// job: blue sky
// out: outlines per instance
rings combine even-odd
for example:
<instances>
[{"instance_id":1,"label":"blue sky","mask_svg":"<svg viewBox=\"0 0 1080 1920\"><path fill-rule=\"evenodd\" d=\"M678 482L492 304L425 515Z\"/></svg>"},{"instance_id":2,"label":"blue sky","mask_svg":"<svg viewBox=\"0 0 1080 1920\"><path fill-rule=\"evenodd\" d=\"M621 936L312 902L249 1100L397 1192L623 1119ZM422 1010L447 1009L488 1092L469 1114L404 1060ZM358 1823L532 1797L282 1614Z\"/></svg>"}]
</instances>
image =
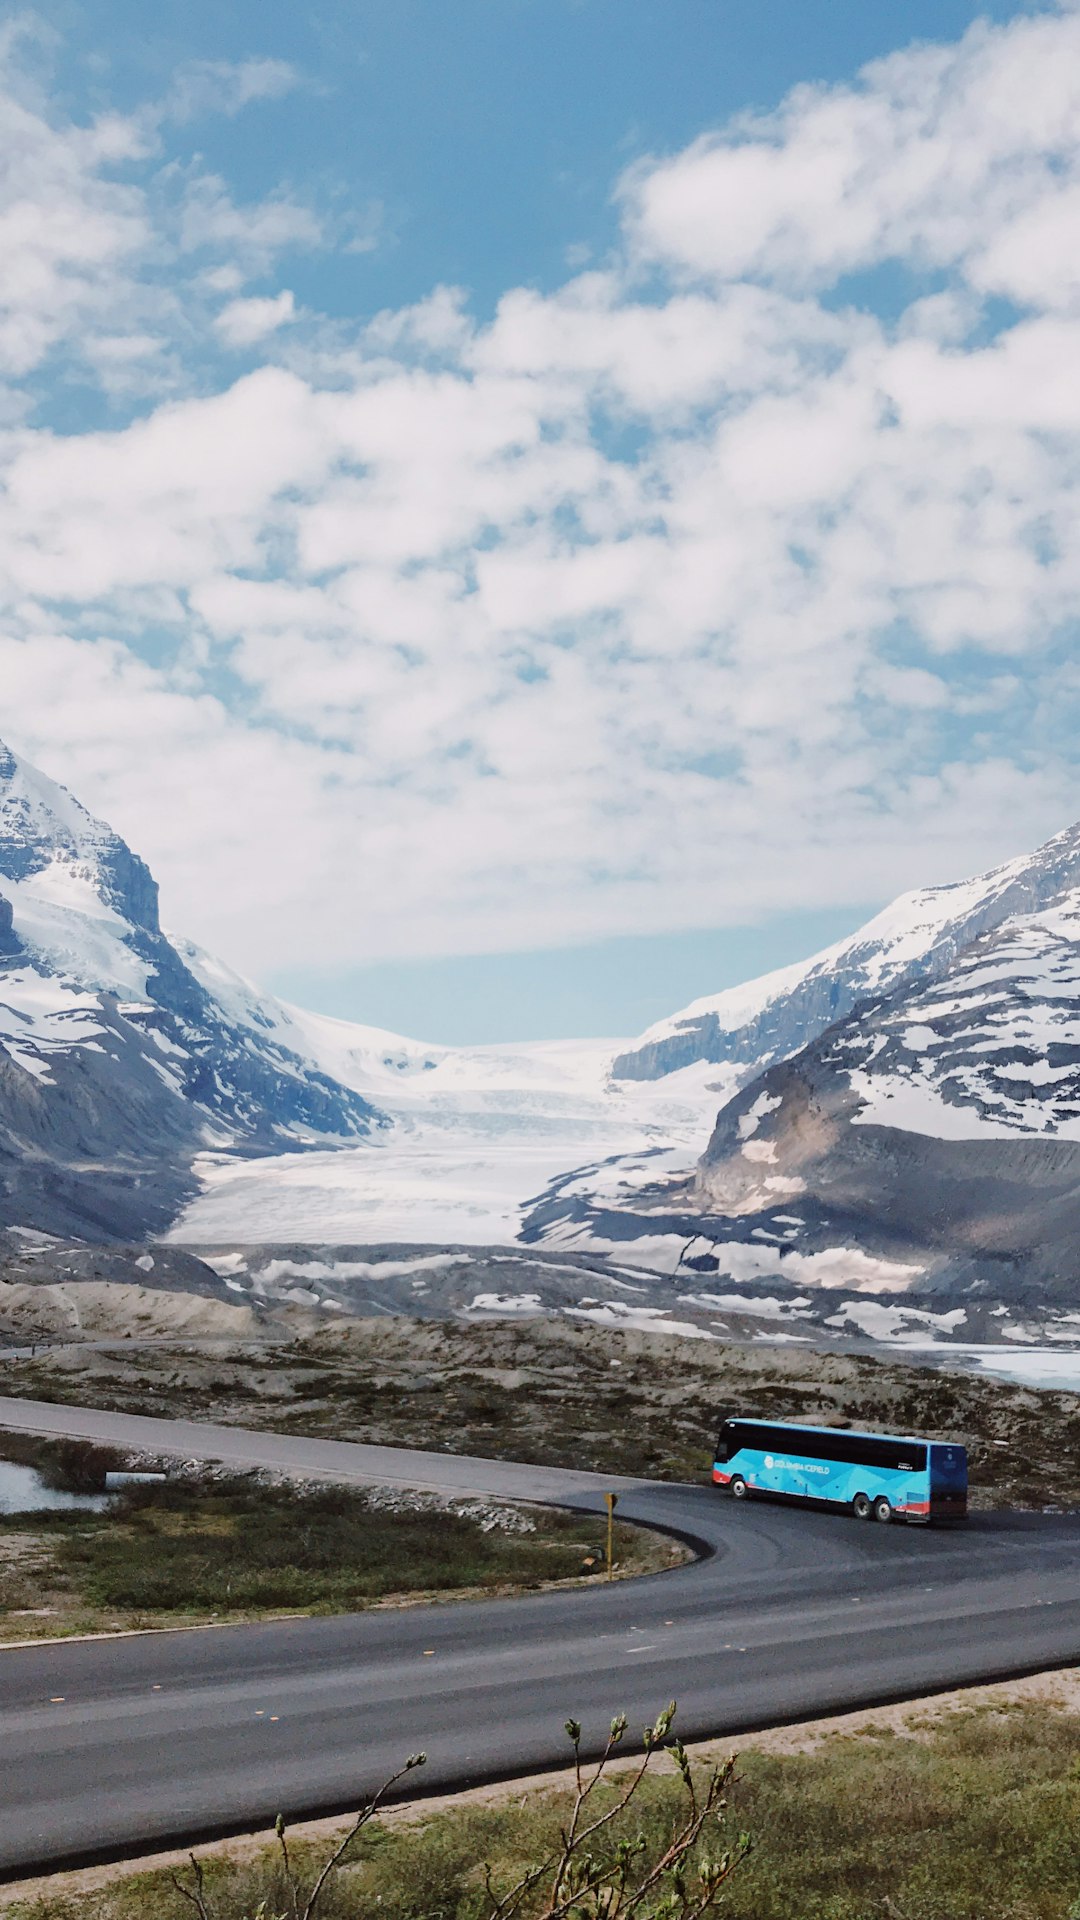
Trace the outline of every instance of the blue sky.
<instances>
[{"instance_id":1,"label":"blue sky","mask_svg":"<svg viewBox=\"0 0 1080 1920\"><path fill-rule=\"evenodd\" d=\"M73 4L38 9L60 35L58 71L74 113L95 102L131 111L166 88L184 62L239 62L261 55L289 63L302 83L254 117L200 118L190 141L244 198L257 198L289 180L370 213L379 244L369 254L320 256L303 263L296 290L326 312L346 318L419 301L439 282L466 286L478 314L489 314L510 285L556 288L566 280L568 248L603 255L615 237L611 187L628 162L643 154L676 151L740 111L773 107L798 82L849 80L864 63L920 38L955 39L977 18L1005 20L1023 10L1006 3L977 7L954 0L907 0L901 9L853 0L455 0L338 0L332 5L296 6L276 0L195 0L150 11L141 0Z\"/></svg>"},{"instance_id":2,"label":"blue sky","mask_svg":"<svg viewBox=\"0 0 1080 1920\"><path fill-rule=\"evenodd\" d=\"M7 504L0 518L7 735L114 823L153 863L171 922L276 989L326 1010L448 1041L635 1031L683 1002L821 946L904 887L952 878L1019 851L1075 816L1075 439L1079 113L1076 8L816 0L425 0L172 7L66 0L22 15L6 30L2 138L18 157L0 214L10 240L0 340Z\"/></svg>"}]
</instances>

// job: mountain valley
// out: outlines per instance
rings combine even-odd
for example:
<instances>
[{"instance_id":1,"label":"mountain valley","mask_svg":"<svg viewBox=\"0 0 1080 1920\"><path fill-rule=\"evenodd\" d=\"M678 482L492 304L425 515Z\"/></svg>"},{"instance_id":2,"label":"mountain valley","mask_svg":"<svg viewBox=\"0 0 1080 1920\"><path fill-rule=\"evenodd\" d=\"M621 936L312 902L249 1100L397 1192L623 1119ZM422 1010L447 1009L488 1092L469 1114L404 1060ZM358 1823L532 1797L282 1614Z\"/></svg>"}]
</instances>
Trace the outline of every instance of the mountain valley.
<instances>
[{"instance_id":1,"label":"mountain valley","mask_svg":"<svg viewBox=\"0 0 1080 1920\"><path fill-rule=\"evenodd\" d=\"M161 931L154 878L123 842L51 781L0 747L0 1219L6 1339L60 1337L80 1285L168 1292L265 1318L281 1312L525 1320L553 1314L607 1328L672 1330L697 1339L994 1348L1080 1345L1080 1274L1072 1252L1080 1216L1080 828L975 880L904 895L849 939L799 965L693 1004L639 1039L449 1048L302 1011L264 994L190 942Z\"/></svg>"}]
</instances>

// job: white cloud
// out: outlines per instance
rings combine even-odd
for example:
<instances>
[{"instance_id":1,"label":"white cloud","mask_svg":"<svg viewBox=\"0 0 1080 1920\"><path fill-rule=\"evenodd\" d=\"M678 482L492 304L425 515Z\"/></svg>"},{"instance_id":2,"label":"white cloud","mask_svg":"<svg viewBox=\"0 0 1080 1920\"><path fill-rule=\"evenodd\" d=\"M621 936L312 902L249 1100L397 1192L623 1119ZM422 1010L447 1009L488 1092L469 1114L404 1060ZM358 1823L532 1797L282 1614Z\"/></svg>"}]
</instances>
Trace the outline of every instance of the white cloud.
<instances>
[{"instance_id":1,"label":"white cloud","mask_svg":"<svg viewBox=\"0 0 1080 1920\"><path fill-rule=\"evenodd\" d=\"M187 181L179 225L180 247L190 253L224 249L248 273L265 272L280 252L290 248L318 246L323 238L323 226L315 211L283 191L255 204L241 205L234 201L225 182L219 176L198 172Z\"/></svg>"},{"instance_id":2,"label":"white cloud","mask_svg":"<svg viewBox=\"0 0 1080 1920\"><path fill-rule=\"evenodd\" d=\"M1067 10L974 29L957 45L894 55L847 88L798 90L774 116L743 121L624 182L625 253L550 294L512 287L484 326L456 288L347 332L277 296L243 297L244 283L293 248L327 243L325 224L285 190L253 208L237 206L228 183L156 157L141 184L109 185L110 156L137 149L121 122L91 136L38 115L36 192L57 208L47 269L17 279L10 312L37 354L94 321L78 350L115 392L124 368L175 370L169 399L139 399L114 430L59 434L23 423L0 430L1 731L72 783L154 862L173 922L244 966L533 944L743 919L769 909L874 898L1014 852L1074 814L1075 687L1058 662L1080 610L1078 356L1072 256L1057 237L1080 176L1080 15ZM911 289L888 321L831 296L836 283L891 258ZM238 380L220 347L253 349L267 361ZM987 294L1016 299L1023 315L995 319ZM98 237L68 258L82 210Z\"/></svg>"},{"instance_id":3,"label":"white cloud","mask_svg":"<svg viewBox=\"0 0 1080 1920\"><path fill-rule=\"evenodd\" d=\"M11 88L0 88L0 255L5 265L0 285L0 376L21 376L33 369L60 338L93 321L109 301L114 280L148 242L150 232L141 195L129 186L104 177L103 166L126 157L131 149L123 123L113 119L88 129L52 126Z\"/></svg>"},{"instance_id":4,"label":"white cloud","mask_svg":"<svg viewBox=\"0 0 1080 1920\"><path fill-rule=\"evenodd\" d=\"M128 393L135 401L193 384L181 361L168 357L141 373L137 363L173 345L190 357L198 331L212 325L215 293L238 292L251 275L269 272L282 249L322 245L325 227L319 213L283 188L259 203L238 204L222 180L195 163L164 157L162 143L174 123L198 112L237 113L253 102L278 96L297 82L286 64L268 60L196 65L180 70L169 98L124 114L105 112L82 125L65 119L19 63L27 33L14 25L0 35L0 251L5 265L0 288L0 380L14 384L63 353L78 373L98 378L110 394ZM199 268L186 287L187 255L197 256ZM282 305L277 324L289 317Z\"/></svg>"},{"instance_id":5,"label":"white cloud","mask_svg":"<svg viewBox=\"0 0 1080 1920\"><path fill-rule=\"evenodd\" d=\"M215 325L228 346L243 348L253 345L295 318L295 301L291 290L284 290L273 297L239 299L229 302L216 318Z\"/></svg>"},{"instance_id":6,"label":"white cloud","mask_svg":"<svg viewBox=\"0 0 1080 1920\"><path fill-rule=\"evenodd\" d=\"M161 112L170 120L182 122L209 114L235 115L254 102L280 98L300 84L297 72L288 62L265 57L256 57L237 62L196 61L187 63L177 71Z\"/></svg>"},{"instance_id":7,"label":"white cloud","mask_svg":"<svg viewBox=\"0 0 1080 1920\"><path fill-rule=\"evenodd\" d=\"M1062 247L1080 176L1076 142L1080 102L1080 13L1069 7L996 29L980 21L954 46L918 46L870 64L853 87L798 86L773 115L747 115L668 160L640 163L623 184L629 234L642 257L725 279L746 276L802 286L831 284L843 275L893 258L928 268L956 268L979 289L1047 305L1075 287L1074 248Z\"/></svg>"}]
</instances>

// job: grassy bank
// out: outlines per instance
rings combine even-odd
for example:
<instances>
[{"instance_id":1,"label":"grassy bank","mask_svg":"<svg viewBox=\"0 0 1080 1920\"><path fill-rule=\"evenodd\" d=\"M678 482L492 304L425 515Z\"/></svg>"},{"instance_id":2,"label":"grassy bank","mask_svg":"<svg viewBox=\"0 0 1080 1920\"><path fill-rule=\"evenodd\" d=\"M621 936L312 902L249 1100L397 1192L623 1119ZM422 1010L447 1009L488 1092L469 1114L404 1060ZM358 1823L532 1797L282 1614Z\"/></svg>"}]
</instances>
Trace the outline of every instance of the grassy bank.
<instances>
[{"instance_id":1,"label":"grassy bank","mask_svg":"<svg viewBox=\"0 0 1080 1920\"><path fill-rule=\"evenodd\" d=\"M1080 1906L1080 1715L1031 1701L1009 1700L955 1710L898 1731L881 1726L860 1735L828 1738L806 1754L744 1751L722 1829L727 1839L749 1830L754 1848L726 1888L719 1911L730 1920L1074 1920ZM396 1817L369 1833L319 1909L320 1920L356 1920L377 1912L380 1920L483 1920L485 1862L499 1888L548 1850L566 1818L569 1794L562 1790L507 1797L499 1804L453 1804L420 1822ZM163 1871L108 1880L84 1894L55 1891L4 1908L11 1920L177 1920L191 1909ZM257 1912L288 1912L276 1852L268 1846L238 1858L219 1853L206 1859L206 1897L215 1920L247 1920ZM645 1838L647 1860L667 1845L680 1804L679 1784L670 1770L651 1784L601 1842L613 1855L621 1839ZM308 1873L327 1847L294 1835L292 1853ZM714 1831L703 1844L714 1858L721 1836Z\"/></svg>"},{"instance_id":2,"label":"grassy bank","mask_svg":"<svg viewBox=\"0 0 1080 1920\"><path fill-rule=\"evenodd\" d=\"M373 1492L337 1486L274 1484L255 1474L225 1477L189 1474L160 1486L131 1486L103 1511L51 1509L0 1517L0 1640L154 1626L251 1619L289 1612L340 1612L413 1597L511 1593L598 1574L603 1523L553 1511L474 1501L447 1505L430 1496ZM96 1449L25 1442L12 1446L27 1463L53 1463L54 1480L83 1488L94 1484ZM622 1572L644 1571L681 1556L671 1543L628 1526L617 1528L616 1554Z\"/></svg>"},{"instance_id":3,"label":"grassy bank","mask_svg":"<svg viewBox=\"0 0 1080 1920\"><path fill-rule=\"evenodd\" d=\"M464 1324L389 1318L336 1325L314 1336L196 1346L174 1341L106 1351L74 1347L4 1364L5 1392L177 1417L201 1417L287 1432L460 1452L664 1478L697 1478L707 1473L718 1418L728 1412L883 1427L962 1440L969 1447L973 1504L1011 1506L1080 1505L1080 1397L844 1352L713 1343L547 1321Z\"/></svg>"}]
</instances>

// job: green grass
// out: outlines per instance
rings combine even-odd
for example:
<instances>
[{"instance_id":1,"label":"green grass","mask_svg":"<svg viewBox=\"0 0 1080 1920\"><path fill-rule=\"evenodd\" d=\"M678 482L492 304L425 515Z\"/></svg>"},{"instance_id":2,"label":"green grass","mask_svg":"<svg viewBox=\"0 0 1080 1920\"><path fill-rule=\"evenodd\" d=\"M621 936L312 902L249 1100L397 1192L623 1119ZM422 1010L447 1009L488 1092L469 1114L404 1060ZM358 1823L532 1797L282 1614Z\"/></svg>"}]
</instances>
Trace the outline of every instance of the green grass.
<instances>
[{"instance_id":1,"label":"green grass","mask_svg":"<svg viewBox=\"0 0 1080 1920\"><path fill-rule=\"evenodd\" d=\"M748 1823L760 1833L760 1846L733 1898L731 1912L741 1920L868 1920L871 1915L897 1916L897 1920L1062 1920L1080 1893L1080 1719L1017 1705L1008 1711L976 1710L949 1715L926 1742L902 1737L845 1739L811 1755L783 1758L754 1757L748 1764L740 1801Z\"/></svg>"},{"instance_id":2,"label":"green grass","mask_svg":"<svg viewBox=\"0 0 1080 1920\"><path fill-rule=\"evenodd\" d=\"M129 1496L117 1516L93 1516L94 1524L66 1528L59 1543L59 1565L92 1604L108 1608L232 1611L275 1607L350 1608L399 1592L536 1584L581 1572L585 1542L595 1541L596 1527L557 1515L545 1516L539 1537L483 1533L475 1520L451 1513L385 1511L350 1489L318 1488L306 1493L231 1483L209 1490L175 1485Z\"/></svg>"},{"instance_id":3,"label":"green grass","mask_svg":"<svg viewBox=\"0 0 1080 1920\"><path fill-rule=\"evenodd\" d=\"M895 1735L827 1739L813 1753L780 1757L746 1752L729 1815L730 1827L750 1829L756 1848L732 1882L721 1912L731 1920L1065 1920L1080 1909L1080 1717L1038 1705L950 1712L919 1738ZM375 1831L356 1861L341 1874L319 1915L330 1920L482 1920L481 1863L490 1861L500 1885L549 1847L566 1807L563 1796L546 1792L498 1806L468 1804L442 1812L417 1828L397 1821ZM12 1909L13 1920L179 1920L186 1906L160 1873L116 1881L91 1895L49 1898ZM274 1854L270 1850L243 1863L211 1857L207 1883L215 1920L250 1920L264 1898L270 1915L285 1911ZM670 1834L678 1796L671 1779L658 1779L633 1806L624 1824L626 1834L644 1834L653 1856Z\"/></svg>"}]
</instances>

